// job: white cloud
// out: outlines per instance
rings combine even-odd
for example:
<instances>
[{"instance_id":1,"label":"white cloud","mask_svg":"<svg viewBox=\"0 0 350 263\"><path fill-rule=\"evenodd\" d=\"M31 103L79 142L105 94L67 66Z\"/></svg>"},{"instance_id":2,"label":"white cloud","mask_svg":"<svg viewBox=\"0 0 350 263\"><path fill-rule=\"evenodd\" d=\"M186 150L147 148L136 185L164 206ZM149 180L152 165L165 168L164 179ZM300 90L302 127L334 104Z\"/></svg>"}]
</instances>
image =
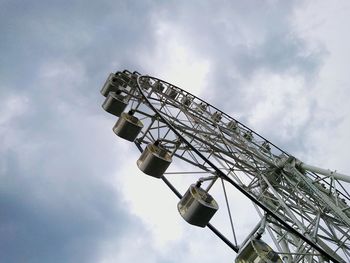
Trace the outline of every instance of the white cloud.
<instances>
[{"instance_id":1,"label":"white cloud","mask_svg":"<svg viewBox=\"0 0 350 263\"><path fill-rule=\"evenodd\" d=\"M350 5L344 1L329 2L323 1L281 3L270 0L268 5L254 2L184 3L152 5L148 2L134 6L103 1L96 6L84 5L84 19L80 19L81 6L69 7L64 1L53 8L54 15L40 2L20 18L21 34L12 34L7 28L5 33L6 47L12 47L11 53L1 49L6 62L6 84L2 83L0 113L0 133L3 141L0 175L7 177L15 193L22 193L24 177L35 192L31 201L39 207L54 207L64 212L65 205L79 212L85 221L95 218L98 223L110 220L108 224L124 227L140 227L126 235L114 230L112 235L101 234L104 240L97 242L100 262L221 262L234 260L234 253L207 229L201 229L188 225L177 212L177 199L162 182L141 173L135 164L139 154L135 146L116 138L111 129L116 118L102 113L98 82L102 83L109 72L101 72L111 65L134 68L140 65L145 74L154 75L197 95L206 93L208 102L217 99L216 106L238 115L253 129L295 150L297 154L314 164L348 173L350 169L348 162L350 123L348 62L350 58L348 29ZM234 218L242 239L254 223L250 216L243 198L231 188ZM224 232L230 235L224 204L213 221L226 228ZM123 196L105 196L99 191L106 191L110 188ZM25 81L18 82L18 71L8 75L9 70L19 68ZM108 213L121 205L129 212ZM9 163L17 168L22 174L9 173ZM183 191L190 180L176 181ZM56 223L72 227L48 218L46 224ZM85 198L96 203L90 207ZM96 183L107 187L95 188ZM215 196L222 202L223 196ZM32 224L33 232L38 225ZM9 12L11 19L17 17ZM89 232L93 241L94 232ZM68 14L62 12L68 8Z\"/></svg>"},{"instance_id":2,"label":"white cloud","mask_svg":"<svg viewBox=\"0 0 350 263\"><path fill-rule=\"evenodd\" d=\"M249 126L256 130L274 137L278 137L283 141L287 142L292 140L301 133L310 117L310 108L313 102L311 97L312 92L300 76L281 75L273 74L266 72L262 72L259 74L255 75L251 82L247 86L245 90L245 102L252 106L249 111L248 116L248 122Z\"/></svg>"},{"instance_id":3,"label":"white cloud","mask_svg":"<svg viewBox=\"0 0 350 263\"><path fill-rule=\"evenodd\" d=\"M153 75L150 73L154 72L154 76L162 79L168 82L186 90L196 95L198 95L202 89L208 88L207 77L210 71L210 62L207 58L200 56L190 43L185 34L178 28L176 24L162 19L162 17L158 16L155 19L155 45L152 50L152 52L143 57L143 61L148 66L144 66L150 71L144 74Z\"/></svg>"},{"instance_id":4,"label":"white cloud","mask_svg":"<svg viewBox=\"0 0 350 263\"><path fill-rule=\"evenodd\" d=\"M295 27L300 35L312 46L317 46L322 45L327 51L327 55L324 61L324 64L318 75L317 81L314 85L314 91L312 95L317 104L317 110L314 111L315 119L308 134L309 146L312 150L310 160L325 168L337 169L350 174L350 168L347 156L349 151L350 117L350 108L348 102L350 98L349 90L350 82L348 71L348 66L350 59L350 54L349 49L350 43L350 39L347 26L350 22L349 11L350 13L350 4L346 1L337 1L332 3L325 1L318 2L313 1L304 4L296 13Z\"/></svg>"},{"instance_id":5,"label":"white cloud","mask_svg":"<svg viewBox=\"0 0 350 263\"><path fill-rule=\"evenodd\" d=\"M27 111L29 107L29 98L24 95L17 95L13 94L1 99L3 100L2 101L0 108L0 128L13 121L14 118L18 117Z\"/></svg>"}]
</instances>

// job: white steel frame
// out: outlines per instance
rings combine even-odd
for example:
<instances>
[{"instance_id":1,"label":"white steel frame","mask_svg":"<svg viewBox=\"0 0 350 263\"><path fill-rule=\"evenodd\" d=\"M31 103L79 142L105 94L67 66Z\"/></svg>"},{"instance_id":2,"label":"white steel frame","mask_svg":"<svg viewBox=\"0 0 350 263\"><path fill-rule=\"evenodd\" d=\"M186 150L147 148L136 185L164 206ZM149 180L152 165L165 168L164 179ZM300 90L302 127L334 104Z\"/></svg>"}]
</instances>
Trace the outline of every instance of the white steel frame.
<instances>
[{"instance_id":1,"label":"white steel frame","mask_svg":"<svg viewBox=\"0 0 350 263\"><path fill-rule=\"evenodd\" d=\"M237 240L230 207L231 200L227 198L225 184L234 187L252 201L258 214L262 219L252 231L251 236L258 234L262 226L270 236L277 250L284 262L336 262L341 263L350 262L350 208L347 204L350 200L350 195L340 181L350 181L348 176L308 165L293 157L238 121L213 106L191 94L169 83L156 78L126 71L115 74L123 84L119 87L129 100L128 108L145 124L135 143L141 151L148 144L158 140L176 159L180 159L192 165L198 172L189 172L198 179L210 181L207 190L221 181L226 203L223 207L227 207L234 238L232 240L222 234L211 224L207 226L236 252L250 237L243 240ZM165 172L162 179L178 197L182 197L180 193L169 181ZM185 170L173 174L187 174ZM202 179L202 173L207 173L208 177Z\"/></svg>"}]
</instances>

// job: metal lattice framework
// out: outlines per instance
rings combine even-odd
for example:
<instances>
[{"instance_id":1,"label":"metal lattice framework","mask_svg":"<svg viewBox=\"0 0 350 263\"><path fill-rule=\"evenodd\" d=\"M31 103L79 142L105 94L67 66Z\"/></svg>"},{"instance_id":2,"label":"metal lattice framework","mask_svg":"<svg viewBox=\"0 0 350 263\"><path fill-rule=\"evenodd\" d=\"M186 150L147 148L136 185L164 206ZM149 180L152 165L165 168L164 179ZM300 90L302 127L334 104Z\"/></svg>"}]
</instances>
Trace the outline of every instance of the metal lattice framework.
<instances>
[{"instance_id":1,"label":"metal lattice framework","mask_svg":"<svg viewBox=\"0 0 350 263\"><path fill-rule=\"evenodd\" d=\"M207 226L237 253L252 235L261 235L264 230L270 237L273 246L284 262L350 262L350 208L347 204L350 199L350 195L340 181L349 181L349 177L338 173L310 166L293 157L238 121L199 98L169 83L156 78L126 71L114 73L115 82L113 88L125 97L129 108L145 125L135 141L141 152L147 144L159 141L172 156L175 161L181 160L193 167L192 172L185 169L174 172L165 173L161 178L180 199L182 194L169 182L169 177L189 175L206 183L209 192L214 184L221 186L225 204L221 206L227 208L229 220L228 228L232 228L233 238L228 238L212 225ZM238 240L237 235L238 229L234 228L231 209L234 200L229 200L226 189L228 185L240 192L253 203L256 213L261 219L248 237L243 240ZM208 177L199 177L206 173Z\"/></svg>"}]
</instances>

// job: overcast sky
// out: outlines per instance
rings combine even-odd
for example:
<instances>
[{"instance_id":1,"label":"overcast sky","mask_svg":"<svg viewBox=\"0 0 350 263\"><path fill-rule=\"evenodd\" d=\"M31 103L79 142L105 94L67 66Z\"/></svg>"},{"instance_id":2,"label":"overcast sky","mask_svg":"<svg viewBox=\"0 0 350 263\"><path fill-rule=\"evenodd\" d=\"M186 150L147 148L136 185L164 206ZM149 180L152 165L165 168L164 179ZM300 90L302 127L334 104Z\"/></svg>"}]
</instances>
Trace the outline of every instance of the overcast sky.
<instances>
[{"instance_id":1,"label":"overcast sky","mask_svg":"<svg viewBox=\"0 0 350 263\"><path fill-rule=\"evenodd\" d=\"M181 219L176 210L176 199L164 185L142 175L136 168L137 150L134 146L116 137L111 130L116 118L101 110L103 99L99 91L110 72L127 69L162 78L191 92L228 113L287 151L308 163L350 174L349 154L350 114L349 36L350 6L349 1L237 1L80 1L76 0L44 1L1 0L0 6L0 262L14 263L113 262L154 262L158 263L193 262L233 262L235 254L208 230L191 227Z\"/></svg>"}]
</instances>

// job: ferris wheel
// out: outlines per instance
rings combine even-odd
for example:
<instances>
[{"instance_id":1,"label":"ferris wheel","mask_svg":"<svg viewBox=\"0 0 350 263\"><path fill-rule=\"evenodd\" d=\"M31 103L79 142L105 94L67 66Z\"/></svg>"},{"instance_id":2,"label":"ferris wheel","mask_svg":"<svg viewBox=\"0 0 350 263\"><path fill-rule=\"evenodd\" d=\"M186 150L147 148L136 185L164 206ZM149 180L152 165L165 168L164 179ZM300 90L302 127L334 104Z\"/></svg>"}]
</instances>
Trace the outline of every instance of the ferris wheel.
<instances>
[{"instance_id":1,"label":"ferris wheel","mask_svg":"<svg viewBox=\"0 0 350 263\"><path fill-rule=\"evenodd\" d=\"M209 228L226 244L237 253L235 263L330 262L345 263L350 261L350 196L343 182L350 183L350 176L306 164L281 149L243 124L206 102L180 88L160 79L124 70L109 75L100 93L106 97L102 107L108 112L119 117L113 128L114 133L120 137L135 144L141 153L137 163L138 168L145 174L163 181L179 199L177 209L184 220L193 226ZM233 190L239 193L252 204L257 220L255 224L243 238L239 233L241 229L235 225L234 214L232 210L235 201L229 198L228 192ZM227 222L224 226L232 231L230 238L211 223L219 213L219 208L226 211ZM179 190L171 181L181 177L192 180L185 191ZM171 171L172 166L176 167L176 171ZM221 197L216 197L219 190Z\"/></svg>"}]
</instances>

